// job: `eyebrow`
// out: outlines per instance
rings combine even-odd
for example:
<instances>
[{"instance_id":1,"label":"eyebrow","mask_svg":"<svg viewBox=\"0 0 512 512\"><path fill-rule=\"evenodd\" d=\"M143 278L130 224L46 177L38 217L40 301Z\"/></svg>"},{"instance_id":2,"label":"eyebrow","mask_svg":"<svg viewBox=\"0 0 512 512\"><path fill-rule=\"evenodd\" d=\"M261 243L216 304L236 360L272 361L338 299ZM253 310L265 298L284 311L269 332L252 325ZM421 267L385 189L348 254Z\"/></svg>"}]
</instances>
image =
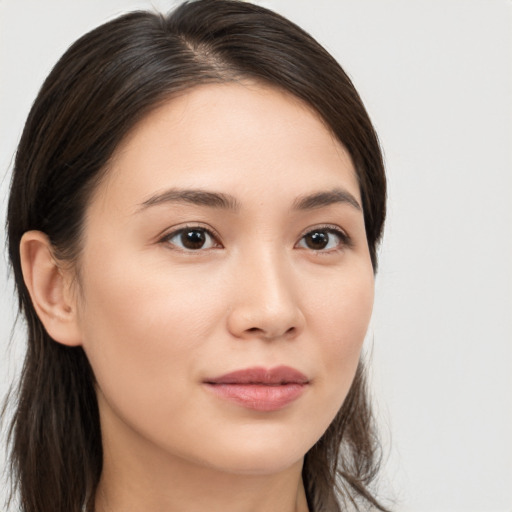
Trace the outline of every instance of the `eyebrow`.
<instances>
[{"instance_id":1,"label":"eyebrow","mask_svg":"<svg viewBox=\"0 0 512 512\"><path fill-rule=\"evenodd\" d=\"M241 206L237 199L233 196L228 194L217 192L205 191L198 189L177 189L173 188L152 196L139 205L137 212L144 210L152 206L171 203L186 203L220 209L235 211L240 210ZM307 210L320 208L339 203L350 205L359 211L362 211L360 204L352 194L343 189L337 188L331 190L318 192L298 197L293 204L293 210Z\"/></svg>"},{"instance_id":2,"label":"eyebrow","mask_svg":"<svg viewBox=\"0 0 512 512\"><path fill-rule=\"evenodd\" d=\"M171 189L154 195L139 205L138 211L146 209L152 206L169 203L186 203L214 208L236 211L240 209L240 205L236 198L228 194L205 191L198 189Z\"/></svg>"},{"instance_id":3,"label":"eyebrow","mask_svg":"<svg viewBox=\"0 0 512 512\"><path fill-rule=\"evenodd\" d=\"M344 189L336 188L328 191L324 191L303 196L296 199L293 206L295 210L306 210L324 207L338 203L347 204L362 212L362 207L353 195Z\"/></svg>"}]
</instances>

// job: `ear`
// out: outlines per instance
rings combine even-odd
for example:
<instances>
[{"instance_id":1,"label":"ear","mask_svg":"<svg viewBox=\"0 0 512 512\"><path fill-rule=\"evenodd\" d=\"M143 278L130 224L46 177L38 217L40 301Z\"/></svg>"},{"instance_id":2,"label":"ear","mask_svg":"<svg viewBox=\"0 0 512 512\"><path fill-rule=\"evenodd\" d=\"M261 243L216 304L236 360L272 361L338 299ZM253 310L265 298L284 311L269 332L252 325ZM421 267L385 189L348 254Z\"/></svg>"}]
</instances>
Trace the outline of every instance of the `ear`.
<instances>
[{"instance_id":1,"label":"ear","mask_svg":"<svg viewBox=\"0 0 512 512\"><path fill-rule=\"evenodd\" d=\"M82 344L78 320L76 300L72 288L72 271L60 267L53 253L51 244L46 234L39 231L27 231L22 237L20 244L21 267L25 284L30 294L31 299L36 312L47 332L55 341L70 346L77 346Z\"/></svg>"}]
</instances>

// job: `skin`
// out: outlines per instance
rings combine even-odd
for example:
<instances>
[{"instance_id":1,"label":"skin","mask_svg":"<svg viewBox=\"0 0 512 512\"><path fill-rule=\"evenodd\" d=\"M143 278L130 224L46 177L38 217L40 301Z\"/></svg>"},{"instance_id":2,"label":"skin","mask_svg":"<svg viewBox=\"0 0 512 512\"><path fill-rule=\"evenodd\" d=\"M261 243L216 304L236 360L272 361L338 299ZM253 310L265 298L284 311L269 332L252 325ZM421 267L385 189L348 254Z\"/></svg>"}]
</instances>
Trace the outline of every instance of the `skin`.
<instances>
[{"instance_id":1,"label":"skin","mask_svg":"<svg viewBox=\"0 0 512 512\"><path fill-rule=\"evenodd\" d=\"M104 447L104 469L96 502L97 511L218 512L308 511L300 474L305 454L325 431L342 404L352 382L372 310L374 284L356 175L349 155L312 110L292 96L259 83L201 85L159 107L139 123L116 150L106 176L88 206L77 285L73 270L55 261L45 235L37 232L26 233L21 246L24 275L36 308L48 331L57 342L83 346L95 373ZM285 364L301 371L310 379L303 394L292 403L274 412L255 411L216 396L205 387L203 380L253 366L273 367ZM236 202L236 209L179 200L143 204L167 190L197 190L228 195ZM204 247L187 251L178 232L185 227L210 230ZM344 200L297 209L297 204L305 195L342 190ZM309 248L307 233L319 232L329 244L324 248Z\"/></svg>"}]
</instances>

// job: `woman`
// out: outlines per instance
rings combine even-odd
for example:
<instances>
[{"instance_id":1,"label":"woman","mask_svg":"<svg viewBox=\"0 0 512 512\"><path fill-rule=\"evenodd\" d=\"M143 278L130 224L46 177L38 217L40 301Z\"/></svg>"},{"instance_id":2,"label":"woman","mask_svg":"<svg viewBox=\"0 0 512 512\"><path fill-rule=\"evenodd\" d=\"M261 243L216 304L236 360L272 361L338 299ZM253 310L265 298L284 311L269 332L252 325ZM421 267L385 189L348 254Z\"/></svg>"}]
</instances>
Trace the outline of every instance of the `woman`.
<instances>
[{"instance_id":1,"label":"woman","mask_svg":"<svg viewBox=\"0 0 512 512\"><path fill-rule=\"evenodd\" d=\"M376 254L385 215L385 177L377 138L357 92L334 59L298 27L264 8L236 1L201 0L181 5L168 17L142 12L128 14L99 27L77 41L59 61L44 84L28 118L17 153L8 209L9 250L22 310L27 319L29 344L11 433L13 474L24 511L224 510L336 511L350 505L383 509L370 486L379 466L360 353L371 313Z\"/></svg>"}]
</instances>

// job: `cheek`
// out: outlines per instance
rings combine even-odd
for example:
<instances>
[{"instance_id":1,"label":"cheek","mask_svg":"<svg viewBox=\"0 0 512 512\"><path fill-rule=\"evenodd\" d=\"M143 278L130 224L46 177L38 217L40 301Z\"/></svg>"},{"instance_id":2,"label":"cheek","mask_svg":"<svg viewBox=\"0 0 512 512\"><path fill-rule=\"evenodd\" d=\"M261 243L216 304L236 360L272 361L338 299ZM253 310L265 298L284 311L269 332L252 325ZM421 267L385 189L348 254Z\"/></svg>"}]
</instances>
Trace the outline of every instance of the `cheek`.
<instances>
[{"instance_id":1,"label":"cheek","mask_svg":"<svg viewBox=\"0 0 512 512\"><path fill-rule=\"evenodd\" d=\"M171 269L161 261L154 261L122 253L117 257L111 250L110 261L103 261L101 265L89 264L90 271L86 278L84 293L87 299L83 309L84 320L83 327L87 335L86 343L95 343L95 337L89 329L95 329L97 334L104 332L121 333L129 338L139 339L141 349L152 334L157 334L163 347L168 347L171 335L173 342L172 346L178 350L182 348L193 349L194 345L179 336L180 331L185 330L190 333L193 339L203 331L220 308L216 290L215 276L188 269ZM126 343L114 335L112 342Z\"/></svg>"},{"instance_id":2,"label":"cheek","mask_svg":"<svg viewBox=\"0 0 512 512\"><path fill-rule=\"evenodd\" d=\"M342 404L350 387L357 368L363 343L366 335L372 312L374 296L374 284L373 269L364 266L358 270L354 268L352 272L340 276L324 288L323 297L318 298L312 309L315 313L310 323L317 332L322 334L318 336L320 346L319 353L322 361L318 367L322 369L319 379L325 390L327 408L332 419Z\"/></svg>"},{"instance_id":3,"label":"cheek","mask_svg":"<svg viewBox=\"0 0 512 512\"><path fill-rule=\"evenodd\" d=\"M131 404L147 402L150 397L165 396L165 390L177 390L183 382L193 377L197 357L208 334L218 325L222 313L221 302L214 292L215 282L184 272L171 273L157 264L113 257L110 262L104 261L101 266L90 265L91 272L87 276L84 294L87 298L82 311L83 344L101 390L121 408L129 409L128 396ZM180 394L169 392L170 400ZM209 284L212 289L205 289L205 282Z\"/></svg>"},{"instance_id":4,"label":"cheek","mask_svg":"<svg viewBox=\"0 0 512 512\"><path fill-rule=\"evenodd\" d=\"M372 313L374 297L374 278L371 266L361 262L361 264L349 266L344 270L334 274L332 278L323 280L322 285L312 297L308 307L311 324L315 324L316 329L323 331L323 339L329 340L328 344L329 350L341 354L346 350L350 353L352 349L358 351L364 339Z\"/></svg>"}]
</instances>

